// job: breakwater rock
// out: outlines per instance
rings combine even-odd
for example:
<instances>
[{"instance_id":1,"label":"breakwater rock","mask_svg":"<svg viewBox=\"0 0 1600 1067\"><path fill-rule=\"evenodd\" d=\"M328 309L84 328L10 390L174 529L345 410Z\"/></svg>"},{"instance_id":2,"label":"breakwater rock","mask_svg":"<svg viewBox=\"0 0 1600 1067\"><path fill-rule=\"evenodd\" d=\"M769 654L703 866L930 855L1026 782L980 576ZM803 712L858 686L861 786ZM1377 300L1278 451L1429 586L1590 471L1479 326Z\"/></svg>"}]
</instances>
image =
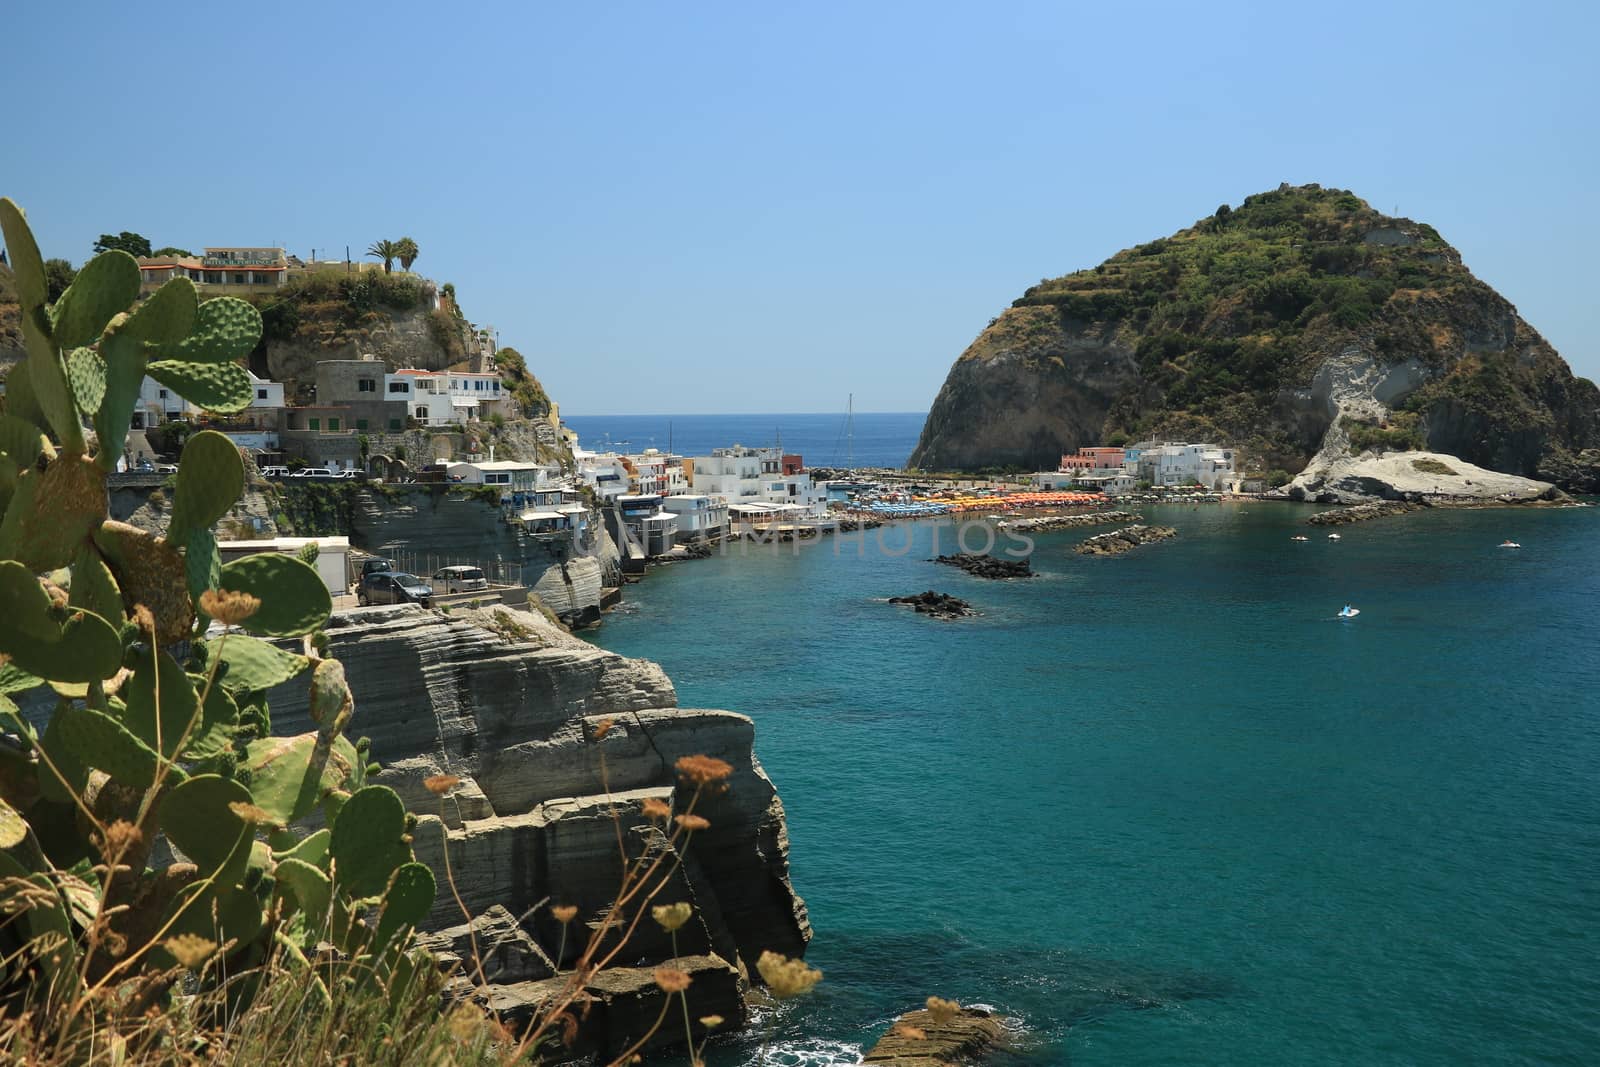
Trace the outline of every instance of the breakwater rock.
<instances>
[{"instance_id":1,"label":"breakwater rock","mask_svg":"<svg viewBox=\"0 0 1600 1067\"><path fill-rule=\"evenodd\" d=\"M978 1062L1005 1044L1006 1031L999 1017L984 1009L963 1008L954 1012L912 1011L899 1017L890 1031L864 1056L863 1063L883 1067L932 1067L936 1064L968 1064Z\"/></svg>"},{"instance_id":2,"label":"breakwater rock","mask_svg":"<svg viewBox=\"0 0 1600 1067\"><path fill-rule=\"evenodd\" d=\"M957 567L976 576L991 579L1005 579L1032 576L1030 559L1007 560L987 555L971 555L962 553L937 557L934 562Z\"/></svg>"},{"instance_id":3,"label":"breakwater rock","mask_svg":"<svg viewBox=\"0 0 1600 1067\"><path fill-rule=\"evenodd\" d=\"M1337 526L1421 510L1424 505L1407 501L1384 501L1367 504L1357 505L1318 513L1309 517L1306 522L1312 525Z\"/></svg>"},{"instance_id":4,"label":"breakwater rock","mask_svg":"<svg viewBox=\"0 0 1600 1067\"><path fill-rule=\"evenodd\" d=\"M1177 532L1173 527L1140 525L1135 525L1088 538L1076 547L1077 554L1102 556L1121 554L1139 546L1177 537Z\"/></svg>"},{"instance_id":5,"label":"breakwater rock","mask_svg":"<svg viewBox=\"0 0 1600 1067\"><path fill-rule=\"evenodd\" d=\"M763 950L802 956L811 933L804 903L789 883L787 827L782 803L753 751L754 725L731 711L680 709L673 685L658 665L594 648L536 614L496 606L443 614L412 605L356 609L334 615L326 629L332 654L342 661L357 701L351 734L371 737L371 756L383 764L376 781L394 787L419 819L413 835L416 856L435 870L441 889L426 928L440 932L457 955L470 941L447 881L445 847L449 848L449 876L474 922L488 925L478 942L510 946L489 962L503 979L479 994L496 1003L521 1003L530 1018L549 991L526 988L529 982L562 982L591 930L603 927L623 876L622 840L629 858L660 854L672 876L651 904L692 903L694 917L677 932L677 952L666 933L646 916L614 962L621 968L646 968L674 956L708 957L703 965L735 978L695 988L728 992L697 1010L742 1020L742 992ZM678 758L696 753L723 759L734 767L725 794L702 796L693 811L710 822L680 852L640 808L649 799L683 814L693 795L673 769ZM626 981L608 972L595 978L591 996L618 1007L599 1016L619 1020L659 1008L659 991L647 980L606 992L598 984ZM304 685L289 683L270 692L275 733L311 730ZM599 1051L625 1048L631 1022L588 1037ZM460 782L441 799L423 784L432 775L454 775ZM567 930L543 904L576 905L579 918Z\"/></svg>"},{"instance_id":6,"label":"breakwater rock","mask_svg":"<svg viewBox=\"0 0 1600 1067\"><path fill-rule=\"evenodd\" d=\"M932 590L909 596L890 598L888 602L892 604L904 604L912 606L917 613L926 614L938 619L954 619L971 616L977 614L968 603L953 596Z\"/></svg>"},{"instance_id":7,"label":"breakwater rock","mask_svg":"<svg viewBox=\"0 0 1600 1067\"><path fill-rule=\"evenodd\" d=\"M1528 503L1564 499L1565 495L1552 484L1480 467L1453 455L1434 452L1365 452L1358 456L1337 456L1325 462L1315 461L1290 484L1271 494L1293 500L1355 505L1389 499L1451 506Z\"/></svg>"},{"instance_id":8,"label":"breakwater rock","mask_svg":"<svg viewBox=\"0 0 1600 1067\"><path fill-rule=\"evenodd\" d=\"M1138 523L1144 517L1134 512L1117 510L1060 516L1045 516L1007 521L999 524L1005 529L1017 532L1043 532L1097 525L1108 525L1120 523Z\"/></svg>"}]
</instances>

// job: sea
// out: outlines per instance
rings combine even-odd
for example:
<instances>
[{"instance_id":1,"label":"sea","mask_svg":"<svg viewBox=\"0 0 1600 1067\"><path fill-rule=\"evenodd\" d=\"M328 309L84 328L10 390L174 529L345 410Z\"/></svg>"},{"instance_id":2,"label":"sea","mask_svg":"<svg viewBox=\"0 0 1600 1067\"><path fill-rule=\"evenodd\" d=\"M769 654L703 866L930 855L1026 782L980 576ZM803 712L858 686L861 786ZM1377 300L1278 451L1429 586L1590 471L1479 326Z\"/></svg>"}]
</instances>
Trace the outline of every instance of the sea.
<instances>
[{"instance_id":1,"label":"sea","mask_svg":"<svg viewBox=\"0 0 1600 1067\"><path fill-rule=\"evenodd\" d=\"M902 467L912 452L925 419L925 413L839 413L727 415L563 415L562 421L579 435L580 446L589 450L635 452L651 447L687 456L706 455L714 448L731 446L766 447L781 445L786 453L800 454L810 467Z\"/></svg>"},{"instance_id":2,"label":"sea","mask_svg":"<svg viewBox=\"0 0 1600 1067\"><path fill-rule=\"evenodd\" d=\"M826 978L810 995L760 1012L755 1028L711 1043L709 1064L853 1064L898 1014L934 995L993 1008L1016 1022L1015 1064L1595 1064L1600 1046L1600 509L1429 511L1340 528L1340 541L1304 524L1310 506L1256 503L1139 508L1179 537L1114 558L1079 557L1071 548L1094 529L1034 536L1031 579L989 582L929 560L954 548L958 530L926 520L803 545L743 546L708 559L653 569L589 638L609 650L658 660L674 679L682 706L734 709L755 719L757 751L787 808L793 879L816 930L807 958ZM932 588L967 599L979 617L938 622L885 601ZM981 549L994 529L984 522L963 531L966 548ZM1001 535L992 551L1022 551Z\"/></svg>"}]
</instances>

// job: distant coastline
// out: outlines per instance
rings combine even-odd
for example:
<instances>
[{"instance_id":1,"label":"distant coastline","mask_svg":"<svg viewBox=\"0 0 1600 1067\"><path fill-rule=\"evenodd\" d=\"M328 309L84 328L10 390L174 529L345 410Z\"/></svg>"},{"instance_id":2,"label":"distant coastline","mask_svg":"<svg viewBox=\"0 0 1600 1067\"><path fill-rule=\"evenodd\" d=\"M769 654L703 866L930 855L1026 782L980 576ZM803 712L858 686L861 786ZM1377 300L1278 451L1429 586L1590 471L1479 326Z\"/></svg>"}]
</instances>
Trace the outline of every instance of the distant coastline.
<instances>
[{"instance_id":1,"label":"distant coastline","mask_svg":"<svg viewBox=\"0 0 1600 1067\"><path fill-rule=\"evenodd\" d=\"M926 412L878 413L854 412L852 433L846 434L846 417L842 403L840 411L825 413L586 415L561 414L563 423L578 434L583 448L595 449L641 450L652 447L687 455L708 454L712 449L738 444L754 447L782 444L786 452L802 454L808 467L839 467L846 466L903 468L921 432Z\"/></svg>"}]
</instances>

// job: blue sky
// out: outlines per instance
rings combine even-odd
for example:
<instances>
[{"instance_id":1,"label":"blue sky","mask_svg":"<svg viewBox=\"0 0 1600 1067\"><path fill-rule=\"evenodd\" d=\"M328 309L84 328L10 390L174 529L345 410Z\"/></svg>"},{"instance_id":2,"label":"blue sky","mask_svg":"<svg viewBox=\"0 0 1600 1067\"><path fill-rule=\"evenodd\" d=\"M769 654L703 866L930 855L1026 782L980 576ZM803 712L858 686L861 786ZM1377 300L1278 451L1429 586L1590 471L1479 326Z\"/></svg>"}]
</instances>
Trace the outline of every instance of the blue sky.
<instances>
[{"instance_id":1,"label":"blue sky","mask_svg":"<svg viewBox=\"0 0 1600 1067\"><path fill-rule=\"evenodd\" d=\"M1285 181L1349 187L1379 208L1430 222L1586 376L1600 376L1600 227L1594 207L1600 67L1591 55L1600 16L1587 4L1380 4L448 4L96 5L61 2L8 10L0 87L9 101L0 188L27 208L46 254L82 261L100 231L138 230L159 245L283 244L300 254L409 234L422 246L418 270L457 285L467 315L523 351L554 397L571 413L835 411L853 391L858 411L925 411L953 360L992 316L1034 281L1088 265Z\"/></svg>"}]
</instances>

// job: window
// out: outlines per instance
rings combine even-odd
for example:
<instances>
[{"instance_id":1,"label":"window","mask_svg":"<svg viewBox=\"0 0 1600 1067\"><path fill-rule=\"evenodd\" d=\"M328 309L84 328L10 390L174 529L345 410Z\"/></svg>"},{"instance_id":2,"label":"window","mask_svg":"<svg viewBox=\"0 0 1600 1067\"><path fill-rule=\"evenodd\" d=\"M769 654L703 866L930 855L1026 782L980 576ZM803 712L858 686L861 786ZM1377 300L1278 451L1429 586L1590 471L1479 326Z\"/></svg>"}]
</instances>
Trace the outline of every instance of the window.
<instances>
[{"instance_id":1,"label":"window","mask_svg":"<svg viewBox=\"0 0 1600 1067\"><path fill-rule=\"evenodd\" d=\"M364 431L368 429L368 419L356 419L356 429L360 431Z\"/></svg>"},{"instance_id":2,"label":"window","mask_svg":"<svg viewBox=\"0 0 1600 1067\"><path fill-rule=\"evenodd\" d=\"M376 383L374 379L360 379L358 382L358 392L376 392Z\"/></svg>"},{"instance_id":3,"label":"window","mask_svg":"<svg viewBox=\"0 0 1600 1067\"><path fill-rule=\"evenodd\" d=\"M268 399L268 390L264 388L258 388L256 391L256 396L258 400L264 400Z\"/></svg>"},{"instance_id":4,"label":"window","mask_svg":"<svg viewBox=\"0 0 1600 1067\"><path fill-rule=\"evenodd\" d=\"M330 417L328 420L328 432L339 432L340 428L340 419L336 417Z\"/></svg>"},{"instance_id":5,"label":"window","mask_svg":"<svg viewBox=\"0 0 1600 1067\"><path fill-rule=\"evenodd\" d=\"M167 399L169 394L168 395L168 390L163 388L159 390L159 399Z\"/></svg>"},{"instance_id":6,"label":"window","mask_svg":"<svg viewBox=\"0 0 1600 1067\"><path fill-rule=\"evenodd\" d=\"M397 393L409 393L409 383L404 381L397 381L388 383L388 392L392 394Z\"/></svg>"},{"instance_id":7,"label":"window","mask_svg":"<svg viewBox=\"0 0 1600 1067\"><path fill-rule=\"evenodd\" d=\"M398 418L390 418L388 421L388 429L392 431L398 431L402 429L402 420Z\"/></svg>"},{"instance_id":8,"label":"window","mask_svg":"<svg viewBox=\"0 0 1600 1067\"><path fill-rule=\"evenodd\" d=\"M499 380L495 380L492 387L494 392L499 392L501 388L501 384Z\"/></svg>"},{"instance_id":9,"label":"window","mask_svg":"<svg viewBox=\"0 0 1600 1067\"><path fill-rule=\"evenodd\" d=\"M318 417L310 417L308 420L308 428L312 431L320 431L321 425L321 419Z\"/></svg>"}]
</instances>

